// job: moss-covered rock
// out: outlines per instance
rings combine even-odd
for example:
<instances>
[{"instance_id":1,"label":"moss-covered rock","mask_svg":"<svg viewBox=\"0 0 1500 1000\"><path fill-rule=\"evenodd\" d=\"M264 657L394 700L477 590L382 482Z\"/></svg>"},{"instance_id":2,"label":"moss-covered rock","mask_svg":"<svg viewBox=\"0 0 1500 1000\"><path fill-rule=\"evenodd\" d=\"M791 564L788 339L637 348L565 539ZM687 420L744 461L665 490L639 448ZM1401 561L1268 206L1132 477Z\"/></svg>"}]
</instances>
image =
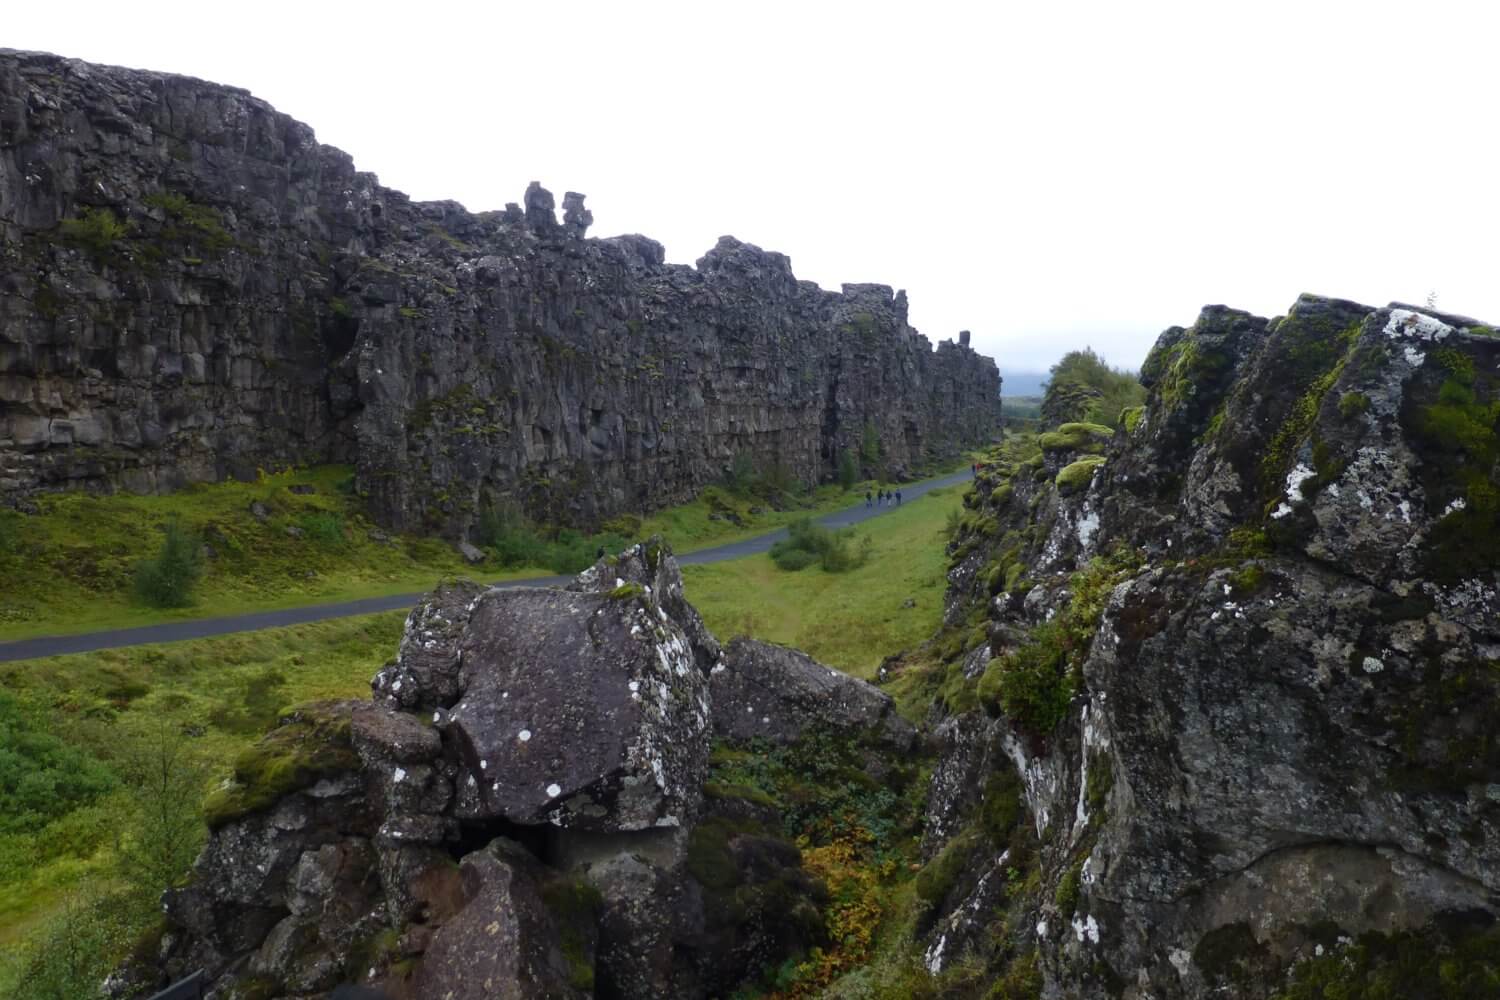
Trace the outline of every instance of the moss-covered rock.
<instances>
[{"instance_id":1,"label":"moss-covered rock","mask_svg":"<svg viewBox=\"0 0 1500 1000\"><path fill-rule=\"evenodd\" d=\"M278 727L236 758L230 780L210 794L204 805L205 818L212 829L271 806L284 796L334 774L359 771L359 759L352 746L350 737L351 715L358 702L320 702L299 707L284 717Z\"/></svg>"},{"instance_id":2,"label":"moss-covered rock","mask_svg":"<svg viewBox=\"0 0 1500 1000\"><path fill-rule=\"evenodd\" d=\"M1089 456L1069 464L1059 471L1055 479L1056 488L1063 494L1075 493L1087 488L1093 477L1095 470L1106 462L1102 456Z\"/></svg>"},{"instance_id":3,"label":"moss-covered rock","mask_svg":"<svg viewBox=\"0 0 1500 1000\"><path fill-rule=\"evenodd\" d=\"M1042 434L1039 439L1040 446L1044 452L1062 452L1071 451L1091 453L1101 453L1114 434L1113 428L1099 424L1077 422L1063 424L1054 431L1049 431Z\"/></svg>"}]
</instances>

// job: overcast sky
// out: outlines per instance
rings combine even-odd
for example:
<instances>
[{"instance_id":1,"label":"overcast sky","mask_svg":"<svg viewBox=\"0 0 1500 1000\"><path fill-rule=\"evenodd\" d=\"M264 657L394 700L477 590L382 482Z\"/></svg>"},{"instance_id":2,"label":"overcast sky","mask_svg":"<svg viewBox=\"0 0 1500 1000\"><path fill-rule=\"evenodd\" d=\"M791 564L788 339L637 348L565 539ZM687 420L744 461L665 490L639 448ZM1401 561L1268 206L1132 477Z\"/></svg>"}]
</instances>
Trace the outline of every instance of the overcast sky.
<instances>
[{"instance_id":1,"label":"overcast sky","mask_svg":"<svg viewBox=\"0 0 1500 1000\"><path fill-rule=\"evenodd\" d=\"M1275 316L1303 290L1378 303L1437 295L1438 308L1500 321L1500 81L1495 72L1499 19L1485 2L1105 3L777 3L406 3L69 3L10 3L0 23L0 45L199 76L244 87L305 122L389 185L422 199L455 198L477 212L519 200L528 181L587 194L596 236L638 231L665 243L669 260L692 263L724 233L788 254L798 275L830 288L866 280L908 289L912 323L935 341L971 328L974 345L1011 371L1042 370L1068 348L1091 345L1116 364L1137 366L1162 328L1191 322L1201 304L1220 302Z\"/></svg>"}]
</instances>

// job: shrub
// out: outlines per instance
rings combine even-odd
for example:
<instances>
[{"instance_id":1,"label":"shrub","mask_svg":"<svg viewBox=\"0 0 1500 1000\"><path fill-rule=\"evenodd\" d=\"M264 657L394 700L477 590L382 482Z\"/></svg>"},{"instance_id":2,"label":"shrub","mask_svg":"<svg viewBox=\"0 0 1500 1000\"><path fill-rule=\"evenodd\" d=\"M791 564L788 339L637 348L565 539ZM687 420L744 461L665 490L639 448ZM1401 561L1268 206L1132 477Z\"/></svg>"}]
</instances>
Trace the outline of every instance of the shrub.
<instances>
[{"instance_id":1,"label":"shrub","mask_svg":"<svg viewBox=\"0 0 1500 1000\"><path fill-rule=\"evenodd\" d=\"M817 561L826 572L845 572L863 565L868 558L871 542L868 536L857 541L855 532L851 528L835 533L807 518L792 523L788 528L789 537L774 544L769 553L779 568L786 570L800 570Z\"/></svg>"},{"instance_id":2,"label":"shrub","mask_svg":"<svg viewBox=\"0 0 1500 1000\"><path fill-rule=\"evenodd\" d=\"M477 536L482 546L492 551L500 565L508 567L546 564L546 545L533 526L517 506L508 505L487 506L482 510L477 528Z\"/></svg>"},{"instance_id":3,"label":"shrub","mask_svg":"<svg viewBox=\"0 0 1500 1000\"><path fill-rule=\"evenodd\" d=\"M0 688L0 834L34 832L74 810L90 803L113 788L116 779L102 763L50 733L21 702Z\"/></svg>"},{"instance_id":4,"label":"shrub","mask_svg":"<svg viewBox=\"0 0 1500 1000\"><path fill-rule=\"evenodd\" d=\"M859 471L858 462L852 450L846 449L840 452L838 471L838 480L841 486L847 490L853 487L859 481Z\"/></svg>"},{"instance_id":5,"label":"shrub","mask_svg":"<svg viewBox=\"0 0 1500 1000\"><path fill-rule=\"evenodd\" d=\"M114 243L126 235L127 227L110 209L84 208L78 217L63 220L60 225L61 236L68 242L97 255L103 254L112 249Z\"/></svg>"},{"instance_id":6,"label":"shrub","mask_svg":"<svg viewBox=\"0 0 1500 1000\"><path fill-rule=\"evenodd\" d=\"M152 606L162 608L184 607L191 603L193 587L201 573L200 544L197 537L174 521L167 525L162 545L156 557L142 561L136 566L135 589L138 598Z\"/></svg>"},{"instance_id":7,"label":"shrub","mask_svg":"<svg viewBox=\"0 0 1500 1000\"><path fill-rule=\"evenodd\" d=\"M1088 348L1068 353L1051 368L1049 381L1041 407L1041 417L1044 425L1053 425L1070 421L1085 421L1118 427L1126 410L1144 403L1146 393L1134 372L1110 367L1100 355Z\"/></svg>"},{"instance_id":8,"label":"shrub","mask_svg":"<svg viewBox=\"0 0 1500 1000\"><path fill-rule=\"evenodd\" d=\"M303 515L299 520L299 526L308 538L322 545L333 548L342 548L347 542L342 516L335 512L316 512Z\"/></svg>"}]
</instances>

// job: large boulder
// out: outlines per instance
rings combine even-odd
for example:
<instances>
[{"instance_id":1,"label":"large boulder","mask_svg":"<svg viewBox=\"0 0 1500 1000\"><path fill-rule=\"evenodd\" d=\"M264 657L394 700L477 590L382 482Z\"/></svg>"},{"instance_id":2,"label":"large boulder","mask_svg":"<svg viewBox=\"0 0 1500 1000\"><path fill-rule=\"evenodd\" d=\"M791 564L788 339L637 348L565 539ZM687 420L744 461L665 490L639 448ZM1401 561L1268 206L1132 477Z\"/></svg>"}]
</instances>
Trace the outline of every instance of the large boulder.
<instances>
[{"instance_id":1,"label":"large boulder","mask_svg":"<svg viewBox=\"0 0 1500 1000\"><path fill-rule=\"evenodd\" d=\"M686 635L640 587L626 584L610 595L541 590L492 591L477 604L460 647L462 696L441 721L466 770L460 789L460 811L464 819L502 818L510 822L609 830L634 830L679 825L695 814L707 765L708 683L696 666Z\"/></svg>"},{"instance_id":2,"label":"large boulder","mask_svg":"<svg viewBox=\"0 0 1500 1000\"><path fill-rule=\"evenodd\" d=\"M722 662L713 669L710 680L714 730L719 737L738 743L757 738L784 745L797 743L808 730L857 736L898 751L908 750L915 741L915 729L897 714L893 699L870 684L819 663L799 650L740 637L727 645Z\"/></svg>"}]
</instances>

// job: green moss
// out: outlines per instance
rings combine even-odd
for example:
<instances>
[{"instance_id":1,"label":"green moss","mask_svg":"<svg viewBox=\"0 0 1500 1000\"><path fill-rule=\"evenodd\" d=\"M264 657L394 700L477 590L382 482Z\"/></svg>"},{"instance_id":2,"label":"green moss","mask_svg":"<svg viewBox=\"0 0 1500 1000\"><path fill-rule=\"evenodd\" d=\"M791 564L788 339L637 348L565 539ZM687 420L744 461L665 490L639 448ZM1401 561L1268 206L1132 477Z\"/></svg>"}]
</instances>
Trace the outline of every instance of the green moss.
<instances>
[{"instance_id":1,"label":"green moss","mask_svg":"<svg viewBox=\"0 0 1500 1000\"><path fill-rule=\"evenodd\" d=\"M987 778L980 803L978 820L981 828L993 845L1004 844L1025 815L1025 809L1022 784L1016 772L1008 767L1000 767Z\"/></svg>"},{"instance_id":2,"label":"green moss","mask_svg":"<svg viewBox=\"0 0 1500 1000\"><path fill-rule=\"evenodd\" d=\"M1145 406L1133 406L1122 411L1120 421L1127 433L1134 433L1144 416Z\"/></svg>"},{"instance_id":3,"label":"green moss","mask_svg":"<svg viewBox=\"0 0 1500 1000\"><path fill-rule=\"evenodd\" d=\"M730 820L721 816L711 816L695 826L689 838L686 862L689 873L706 889L720 892L732 889L741 881L739 869L729 846L730 839L739 834L761 832L756 825Z\"/></svg>"},{"instance_id":4,"label":"green moss","mask_svg":"<svg viewBox=\"0 0 1500 1000\"><path fill-rule=\"evenodd\" d=\"M1350 945L1326 947L1322 953L1295 964L1290 972L1287 984L1273 995L1273 1000L1440 1000L1456 1000L1500 996L1500 930L1493 928L1458 927L1448 930L1431 927L1418 932L1403 932L1392 935L1365 933Z\"/></svg>"},{"instance_id":5,"label":"green moss","mask_svg":"<svg viewBox=\"0 0 1500 1000\"><path fill-rule=\"evenodd\" d=\"M710 781L702 786L703 794L709 799L739 799L770 808L777 808L778 804L774 798L762 789L743 784L727 784Z\"/></svg>"},{"instance_id":6,"label":"green moss","mask_svg":"<svg viewBox=\"0 0 1500 1000\"><path fill-rule=\"evenodd\" d=\"M1081 667L1091 645L1111 589L1140 563L1137 554L1120 548L1106 556L1097 557L1070 578L1071 601L1051 619L1033 628L1023 646L990 662L980 680L978 692L981 702L992 711L1001 712L1037 734L1049 734L1066 714L1080 680Z\"/></svg>"},{"instance_id":7,"label":"green moss","mask_svg":"<svg viewBox=\"0 0 1500 1000\"><path fill-rule=\"evenodd\" d=\"M1235 597L1242 599L1258 592L1266 585L1266 574L1264 568L1256 563L1248 563L1230 575L1228 581Z\"/></svg>"},{"instance_id":8,"label":"green moss","mask_svg":"<svg viewBox=\"0 0 1500 1000\"><path fill-rule=\"evenodd\" d=\"M1472 326L1466 328L1466 332L1472 335L1491 338L1500 337L1500 331L1489 325L1480 324Z\"/></svg>"},{"instance_id":9,"label":"green moss","mask_svg":"<svg viewBox=\"0 0 1500 1000\"><path fill-rule=\"evenodd\" d=\"M1344 393L1340 396L1338 408L1341 416L1347 420L1365 412L1369 409L1371 402L1368 396L1361 392L1354 391Z\"/></svg>"},{"instance_id":10,"label":"green moss","mask_svg":"<svg viewBox=\"0 0 1500 1000\"><path fill-rule=\"evenodd\" d=\"M593 953L594 933L603 903L603 897L597 889L580 878L554 880L541 887L542 900L552 917L564 959L568 965L570 985L581 990L592 991L595 980Z\"/></svg>"},{"instance_id":11,"label":"green moss","mask_svg":"<svg viewBox=\"0 0 1500 1000\"><path fill-rule=\"evenodd\" d=\"M1414 420L1408 413L1403 417L1425 447L1423 472L1430 505L1446 511L1431 532L1427 549L1427 573L1444 584L1487 572L1500 562L1500 452L1500 383L1487 373L1479 374L1472 359L1453 348L1435 350L1432 357L1447 373L1431 403L1417 408Z\"/></svg>"},{"instance_id":12,"label":"green moss","mask_svg":"<svg viewBox=\"0 0 1500 1000\"><path fill-rule=\"evenodd\" d=\"M609 597L614 600L626 600L644 596L645 590L643 585L633 582L627 582L609 591Z\"/></svg>"},{"instance_id":13,"label":"green moss","mask_svg":"<svg viewBox=\"0 0 1500 1000\"><path fill-rule=\"evenodd\" d=\"M348 712L338 703L326 702L305 705L289 714L278 728L239 754L234 763L232 780L214 791L204 804L205 818L211 828L216 828L241 817L267 808L289 793L308 786L325 776L358 769L359 761L350 744Z\"/></svg>"},{"instance_id":14,"label":"green moss","mask_svg":"<svg viewBox=\"0 0 1500 1000\"><path fill-rule=\"evenodd\" d=\"M1284 356L1292 384L1300 389L1300 393L1272 438L1261 461L1261 480L1264 493L1269 498L1280 494L1297 450L1310 433L1325 398L1349 362L1360 330L1358 320L1338 332L1322 317L1315 321L1289 317L1276 328L1285 341Z\"/></svg>"},{"instance_id":15,"label":"green moss","mask_svg":"<svg viewBox=\"0 0 1500 1000\"><path fill-rule=\"evenodd\" d=\"M1055 485L1062 494L1073 493L1087 488L1097 468L1105 462L1104 457L1095 455L1086 457L1070 464L1059 471L1055 479Z\"/></svg>"},{"instance_id":16,"label":"green moss","mask_svg":"<svg viewBox=\"0 0 1500 1000\"><path fill-rule=\"evenodd\" d=\"M1042 434L1038 440L1043 452L1063 451L1102 452L1105 446L1113 436L1115 430L1105 425L1089 423L1064 423L1056 429Z\"/></svg>"},{"instance_id":17,"label":"green moss","mask_svg":"<svg viewBox=\"0 0 1500 1000\"><path fill-rule=\"evenodd\" d=\"M1076 911L1081 892L1082 869L1084 861L1081 859L1066 871L1055 890L1054 901L1063 919L1066 920L1072 917Z\"/></svg>"},{"instance_id":18,"label":"green moss","mask_svg":"<svg viewBox=\"0 0 1500 1000\"><path fill-rule=\"evenodd\" d=\"M981 839L974 829L966 829L950 839L940 852L917 873L915 884L916 896L930 906L937 906L946 897L981 846Z\"/></svg>"}]
</instances>

